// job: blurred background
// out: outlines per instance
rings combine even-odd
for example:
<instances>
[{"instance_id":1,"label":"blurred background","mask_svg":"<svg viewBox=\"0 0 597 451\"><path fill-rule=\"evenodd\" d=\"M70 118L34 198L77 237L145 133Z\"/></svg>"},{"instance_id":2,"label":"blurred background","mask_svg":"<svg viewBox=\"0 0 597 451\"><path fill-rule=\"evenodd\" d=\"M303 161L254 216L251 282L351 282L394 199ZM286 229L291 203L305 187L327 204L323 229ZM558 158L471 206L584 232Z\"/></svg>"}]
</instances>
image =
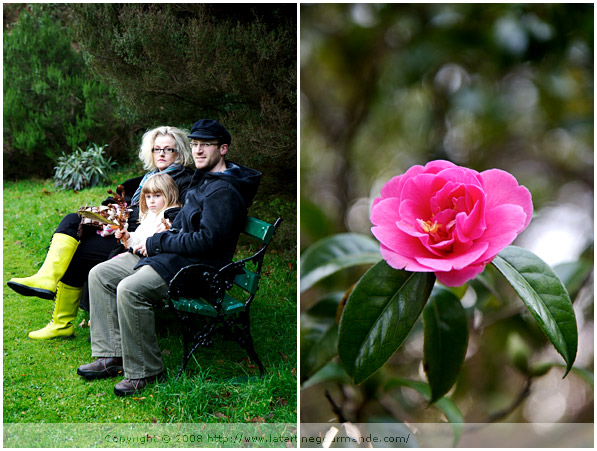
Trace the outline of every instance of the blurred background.
<instances>
[{"instance_id":1,"label":"blurred background","mask_svg":"<svg viewBox=\"0 0 597 451\"><path fill-rule=\"evenodd\" d=\"M300 240L301 251L323 237L342 232L370 233L369 208L383 184L412 166L440 158L481 171L491 168L507 170L532 192L535 211L533 222L515 243L535 253L562 274L566 269L580 278L572 293L579 329L579 351L575 366L593 369L593 148L593 60L593 4L457 4L316 4L300 6L301 191ZM558 359L521 312L504 300L493 310L473 297L466 307L475 325L463 373L453 396L468 421L485 421L487 413L509 406L525 382L497 352L504 352L513 330L520 335L532 358ZM416 393L402 389L383 397L375 387L351 387L341 378L318 375L321 382L308 381L310 369L303 366L302 421L324 422L336 416L332 405L324 399L326 390L360 421L366 420L374 414L387 415L390 410L384 403L395 405L411 422L436 418ZM592 421L593 385L572 374L562 381L563 372L554 370L536 382L519 407L512 410L512 421L552 422L563 421ZM419 364L422 353L422 330L414 329L409 340L391 361L387 371L424 380ZM358 279L358 274L344 274L310 289L302 295L303 326L308 330L310 310L328 292L346 289Z\"/></svg>"}]
</instances>

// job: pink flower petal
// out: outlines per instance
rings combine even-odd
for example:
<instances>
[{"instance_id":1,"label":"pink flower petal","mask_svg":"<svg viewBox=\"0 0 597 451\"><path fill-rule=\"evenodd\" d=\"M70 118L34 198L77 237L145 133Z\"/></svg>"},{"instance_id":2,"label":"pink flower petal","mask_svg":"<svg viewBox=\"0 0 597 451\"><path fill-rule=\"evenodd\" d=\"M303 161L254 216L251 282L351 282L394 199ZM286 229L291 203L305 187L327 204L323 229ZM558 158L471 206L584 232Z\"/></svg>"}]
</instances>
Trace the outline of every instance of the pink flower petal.
<instances>
[{"instance_id":1,"label":"pink flower petal","mask_svg":"<svg viewBox=\"0 0 597 451\"><path fill-rule=\"evenodd\" d=\"M415 261L394 251L389 249L382 244L380 247L380 251L384 260L388 263L388 265L396 269L405 269L409 271L416 272L434 272L434 270L419 264Z\"/></svg>"},{"instance_id":2,"label":"pink flower petal","mask_svg":"<svg viewBox=\"0 0 597 451\"><path fill-rule=\"evenodd\" d=\"M378 198L379 201L372 207L370 219L375 226L386 227L394 227L396 223L400 218L398 213L400 208L401 203L398 198Z\"/></svg>"},{"instance_id":3,"label":"pink flower petal","mask_svg":"<svg viewBox=\"0 0 597 451\"><path fill-rule=\"evenodd\" d=\"M457 167L447 168L441 171L437 175L438 177L443 179L459 183L460 184L481 186L481 182L476 171L467 168Z\"/></svg>"},{"instance_id":4,"label":"pink flower petal","mask_svg":"<svg viewBox=\"0 0 597 451\"><path fill-rule=\"evenodd\" d=\"M513 242L521 231L526 227L526 215L523 211L522 207L515 205L501 205L489 211L486 217L487 223L487 229L480 240L487 242L489 245L482 259L487 260L491 260L502 250Z\"/></svg>"},{"instance_id":5,"label":"pink flower petal","mask_svg":"<svg viewBox=\"0 0 597 451\"><path fill-rule=\"evenodd\" d=\"M533 209L532 198L530 193L527 188L523 186L519 186L517 181L510 173L497 169L492 169L482 172L480 175L487 197L487 202L486 207L489 211L494 207L506 204L513 204L521 206L527 216L524 227L528 226L532 217Z\"/></svg>"},{"instance_id":6,"label":"pink flower petal","mask_svg":"<svg viewBox=\"0 0 597 451\"><path fill-rule=\"evenodd\" d=\"M434 256L425 247L418 238L409 235L397 228L393 230L381 227L373 227L371 230L373 234L387 249L405 256L417 255ZM414 261L412 257L409 258Z\"/></svg>"},{"instance_id":7,"label":"pink flower petal","mask_svg":"<svg viewBox=\"0 0 597 451\"><path fill-rule=\"evenodd\" d=\"M435 272L438 281L446 286L451 287L455 287L460 286L464 284L478 275L484 271L485 265L472 265L461 270L457 270L446 272Z\"/></svg>"},{"instance_id":8,"label":"pink flower petal","mask_svg":"<svg viewBox=\"0 0 597 451\"><path fill-rule=\"evenodd\" d=\"M476 263L480 257L484 255L489 245L487 242L476 242L474 246L465 253L459 255L457 254L451 254L442 258L415 257L416 261L422 265L432 268L438 271L443 271L460 270L471 264Z\"/></svg>"}]
</instances>

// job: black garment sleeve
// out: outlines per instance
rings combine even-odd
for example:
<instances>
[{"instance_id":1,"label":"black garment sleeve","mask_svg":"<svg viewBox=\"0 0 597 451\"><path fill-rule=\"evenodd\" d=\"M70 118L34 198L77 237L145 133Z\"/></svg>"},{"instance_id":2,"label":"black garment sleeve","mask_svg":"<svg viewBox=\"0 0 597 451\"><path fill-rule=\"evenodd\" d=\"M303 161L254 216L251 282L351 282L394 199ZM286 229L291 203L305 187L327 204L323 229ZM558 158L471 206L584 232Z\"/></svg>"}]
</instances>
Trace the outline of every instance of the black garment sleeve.
<instances>
[{"instance_id":1,"label":"black garment sleeve","mask_svg":"<svg viewBox=\"0 0 597 451\"><path fill-rule=\"evenodd\" d=\"M147 239L146 244L147 251L149 256L165 253L173 253L183 256L199 258L208 258L221 249L227 249L230 245L235 246L237 238L246 217L246 209L245 204L240 195L236 190L223 187L216 190L205 197L201 205L197 205L194 211L190 212L192 231L171 231L155 234Z\"/></svg>"}]
</instances>

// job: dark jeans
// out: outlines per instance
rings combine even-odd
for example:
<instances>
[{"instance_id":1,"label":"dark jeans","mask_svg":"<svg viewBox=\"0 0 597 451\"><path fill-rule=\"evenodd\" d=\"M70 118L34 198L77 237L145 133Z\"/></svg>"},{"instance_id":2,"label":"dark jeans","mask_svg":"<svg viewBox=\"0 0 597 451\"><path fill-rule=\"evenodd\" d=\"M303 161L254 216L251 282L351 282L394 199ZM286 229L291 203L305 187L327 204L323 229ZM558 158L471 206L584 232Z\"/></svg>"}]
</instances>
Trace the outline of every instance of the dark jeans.
<instances>
[{"instance_id":1,"label":"dark jeans","mask_svg":"<svg viewBox=\"0 0 597 451\"><path fill-rule=\"evenodd\" d=\"M79 245L66 272L62 278L62 282L73 287L82 287L87 281L88 275L91 269L98 264L107 260L112 252L118 244L116 239L112 236L106 237L102 237L95 232L99 229L89 226L84 226L82 236L79 237L78 232L81 219L77 213L65 215L55 232L68 235L80 241ZM85 310L89 310L88 303L88 296L84 295L82 299L80 307Z\"/></svg>"}]
</instances>

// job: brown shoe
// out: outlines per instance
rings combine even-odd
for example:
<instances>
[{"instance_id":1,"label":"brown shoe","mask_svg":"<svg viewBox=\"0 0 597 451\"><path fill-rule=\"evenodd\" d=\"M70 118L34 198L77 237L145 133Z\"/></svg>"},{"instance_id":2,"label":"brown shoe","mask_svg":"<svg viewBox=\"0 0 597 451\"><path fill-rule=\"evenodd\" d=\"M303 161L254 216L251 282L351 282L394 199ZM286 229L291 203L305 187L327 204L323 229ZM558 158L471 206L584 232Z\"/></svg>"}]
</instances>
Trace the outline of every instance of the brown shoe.
<instances>
[{"instance_id":1,"label":"brown shoe","mask_svg":"<svg viewBox=\"0 0 597 451\"><path fill-rule=\"evenodd\" d=\"M163 379L163 373L160 374L140 379L131 379L127 378L115 385L114 391L115 395L120 396L125 396L132 395L141 391L149 384Z\"/></svg>"},{"instance_id":2,"label":"brown shoe","mask_svg":"<svg viewBox=\"0 0 597 451\"><path fill-rule=\"evenodd\" d=\"M122 357L101 357L96 359L94 362L80 366L77 370L77 374L87 379L97 379L115 377L123 374Z\"/></svg>"}]
</instances>

